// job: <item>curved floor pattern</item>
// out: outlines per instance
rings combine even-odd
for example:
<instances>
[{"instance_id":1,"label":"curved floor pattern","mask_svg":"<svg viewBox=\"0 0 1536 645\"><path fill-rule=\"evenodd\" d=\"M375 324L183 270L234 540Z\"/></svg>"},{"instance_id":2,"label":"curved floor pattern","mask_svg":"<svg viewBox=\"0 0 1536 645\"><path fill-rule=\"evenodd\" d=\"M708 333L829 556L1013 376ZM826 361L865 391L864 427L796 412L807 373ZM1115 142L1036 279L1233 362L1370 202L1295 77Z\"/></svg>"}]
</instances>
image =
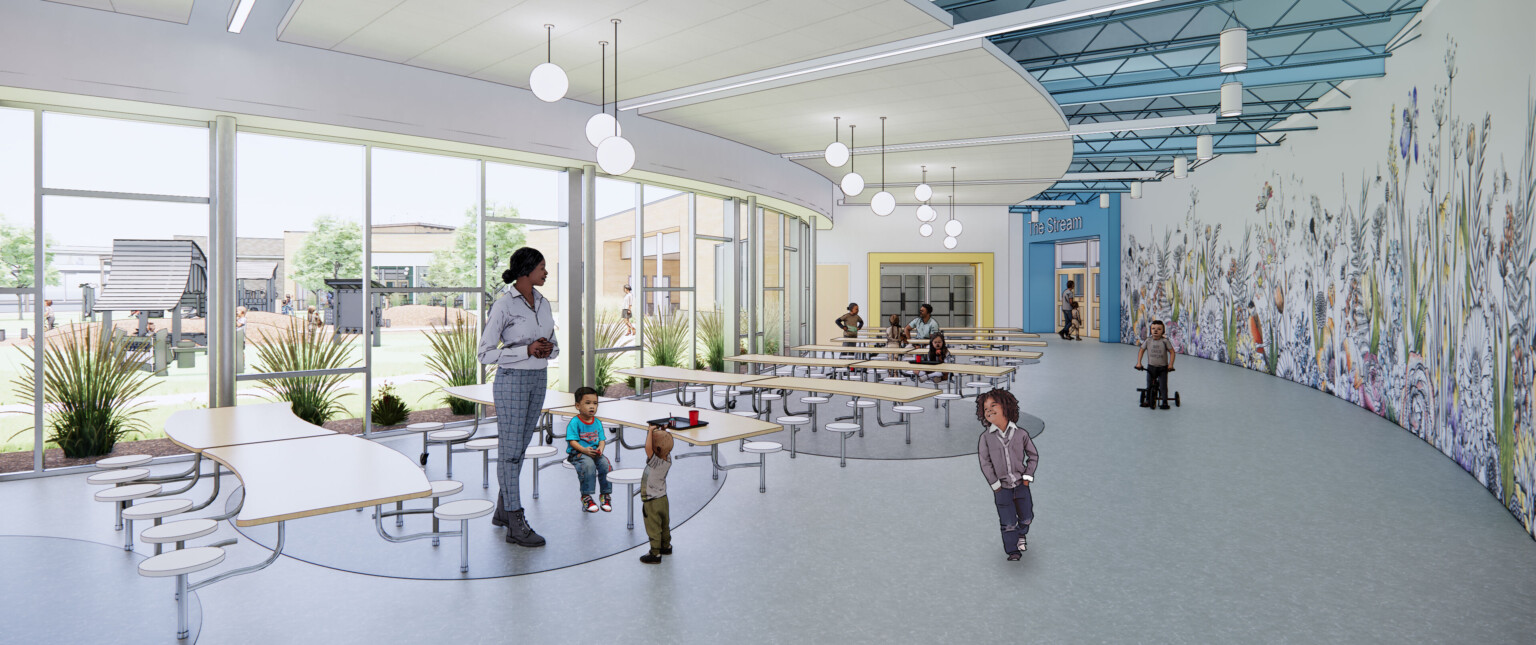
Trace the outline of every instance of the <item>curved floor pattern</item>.
<instances>
[{"instance_id":1,"label":"curved floor pattern","mask_svg":"<svg viewBox=\"0 0 1536 645\"><path fill-rule=\"evenodd\" d=\"M176 643L187 645L196 642L201 632L202 614L197 592L190 594L189 619L189 639L177 641L173 578L147 578L137 574L137 566L146 556L125 551L119 546L66 538L7 535L0 536L0 571L4 571L4 606L3 642L14 643Z\"/></svg>"},{"instance_id":2,"label":"curved floor pattern","mask_svg":"<svg viewBox=\"0 0 1536 645\"><path fill-rule=\"evenodd\" d=\"M911 444L906 444L906 430L902 425L879 426L873 411L867 411L864 436L850 435L847 441L847 458L864 460L896 460L941 458L975 454L980 427L975 417L974 397L951 402L950 427L944 428L944 408L935 408L933 399L917 402L926 411L912 415ZM824 426L833 422L833 417L849 414L848 397L832 397L832 401L818 407L817 431L813 433L808 425L802 426L796 437L796 447L799 454L838 458L841 440L839 434L825 431ZM1019 426L1027 430L1033 438L1038 436L1045 430L1045 422L1038 417L1021 412ZM790 446L789 431L782 431L759 439L781 443L787 453ZM885 423L894 423L898 415L891 413L891 403L882 402L880 407ZM791 396L792 406L797 411L805 406L797 400L807 394L798 392ZM722 446L722 453L737 453L734 447ZM783 415L777 404L774 410L774 417Z\"/></svg>"},{"instance_id":3,"label":"curved floor pattern","mask_svg":"<svg viewBox=\"0 0 1536 645\"><path fill-rule=\"evenodd\" d=\"M506 577L559 569L611 556L647 542L638 495L634 499L634 529L626 529L625 485L614 485L613 512L589 514L580 509L579 487L574 471L547 459L540 475L540 499L532 500L531 463L524 470L521 490L529 524L548 541L543 548L525 548L504 542L505 530L491 525L489 516L470 521L469 572L459 573L459 538L441 538L439 547L432 547L430 538L395 544L379 538L371 510L340 512L289 522L284 555L319 566L355 573L394 578L453 580ZM668 477L668 497L674 530L708 504L726 481L725 471L712 481L708 456L677 459ZM493 462L489 490L480 487L480 459L476 456L456 456L455 479L465 484L465 491L442 501L482 498L494 501L497 494ZM404 515L404 528L396 528L392 516L384 521L386 531L393 536L431 531L431 515ZM245 536L269 549L275 544L276 528L270 525L237 529ZM441 448L433 448L429 477L441 480ZM384 442L399 450L419 452L419 440L396 440ZM615 467L639 467L643 461L640 451L625 451L625 460ZM406 509L429 507L429 500L406 501ZM458 530L457 521L441 524L440 531ZM226 508L233 508L241 494L231 493ZM722 462L742 461L722 450ZM681 453L697 450L679 442L676 449Z\"/></svg>"}]
</instances>

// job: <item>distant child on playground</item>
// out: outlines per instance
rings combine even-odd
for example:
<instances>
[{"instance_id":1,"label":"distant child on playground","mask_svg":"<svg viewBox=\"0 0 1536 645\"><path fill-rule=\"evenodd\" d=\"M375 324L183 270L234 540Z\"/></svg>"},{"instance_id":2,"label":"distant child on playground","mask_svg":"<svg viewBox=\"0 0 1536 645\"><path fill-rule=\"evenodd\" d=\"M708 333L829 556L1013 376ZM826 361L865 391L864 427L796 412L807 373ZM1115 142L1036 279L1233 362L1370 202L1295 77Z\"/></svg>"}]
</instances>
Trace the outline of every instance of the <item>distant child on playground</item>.
<instances>
[{"instance_id":1,"label":"distant child on playground","mask_svg":"<svg viewBox=\"0 0 1536 645\"><path fill-rule=\"evenodd\" d=\"M574 466L580 483L581 502L585 512L596 513L600 508L591 495L597 492L597 483L601 483L601 510L607 512L612 510L611 498L612 484L607 480L611 465L603 453L606 440L601 422L596 419L599 397L597 391L590 387L581 387L574 392L578 415L569 422L566 433L568 461Z\"/></svg>"},{"instance_id":2,"label":"distant child on playground","mask_svg":"<svg viewBox=\"0 0 1536 645\"><path fill-rule=\"evenodd\" d=\"M979 438L978 455L982 474L992 489L1000 523L1004 548L1009 561L1018 561L1027 547L1026 536L1033 518L1032 496L1030 490L1038 460L1038 453L1027 431L1016 426L1019 416L1018 402L1011 392L1001 389L994 389L977 397L977 416L984 428Z\"/></svg>"},{"instance_id":3,"label":"distant child on playground","mask_svg":"<svg viewBox=\"0 0 1536 645\"><path fill-rule=\"evenodd\" d=\"M650 543L650 551L639 558L642 563L655 564L662 562L662 555L671 555L669 503L666 494L666 478L671 465L670 455L673 445L673 437L659 425L651 425L648 431L645 447L647 461L641 480L642 514L645 527Z\"/></svg>"},{"instance_id":4,"label":"distant child on playground","mask_svg":"<svg viewBox=\"0 0 1536 645\"><path fill-rule=\"evenodd\" d=\"M1162 320L1154 320L1150 326L1148 338L1143 341L1138 352L1136 368L1142 369L1143 355L1146 359L1147 393L1140 407L1158 407L1157 403L1161 402L1161 409L1168 410L1169 406L1166 402L1168 391L1167 379L1168 372L1172 371L1176 354L1170 340L1164 338L1165 326Z\"/></svg>"}]
</instances>

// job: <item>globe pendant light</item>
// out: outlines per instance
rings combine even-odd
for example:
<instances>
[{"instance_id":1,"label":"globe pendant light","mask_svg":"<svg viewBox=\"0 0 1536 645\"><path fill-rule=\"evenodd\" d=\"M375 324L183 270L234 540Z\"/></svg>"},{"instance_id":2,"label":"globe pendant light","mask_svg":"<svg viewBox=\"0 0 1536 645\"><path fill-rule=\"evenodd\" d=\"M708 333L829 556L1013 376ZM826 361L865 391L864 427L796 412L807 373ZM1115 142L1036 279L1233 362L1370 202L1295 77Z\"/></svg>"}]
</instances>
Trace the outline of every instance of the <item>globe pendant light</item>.
<instances>
[{"instance_id":1,"label":"globe pendant light","mask_svg":"<svg viewBox=\"0 0 1536 645\"><path fill-rule=\"evenodd\" d=\"M1207 160L1213 158L1213 136L1208 134L1197 135L1197 159L1202 160Z\"/></svg>"},{"instance_id":2,"label":"globe pendant light","mask_svg":"<svg viewBox=\"0 0 1536 645\"><path fill-rule=\"evenodd\" d=\"M536 97L545 102L556 102L565 96L569 85L568 77L562 68L552 63L552 24L546 24L547 40L547 62L535 67L530 75L530 87Z\"/></svg>"},{"instance_id":3,"label":"globe pendant light","mask_svg":"<svg viewBox=\"0 0 1536 645\"><path fill-rule=\"evenodd\" d=\"M850 157L850 152L847 146L841 143L839 138L840 124L840 117L834 117L834 132L835 138L834 143L828 145L825 151L824 157L827 163L833 168L840 167L847 163Z\"/></svg>"},{"instance_id":4,"label":"globe pendant light","mask_svg":"<svg viewBox=\"0 0 1536 645\"><path fill-rule=\"evenodd\" d=\"M846 197L853 197L858 195L863 192L865 185L864 179L854 171L853 155L851 151L850 154L849 165L850 171L842 179L840 183L840 187ZM854 149L854 125L850 125L850 150Z\"/></svg>"},{"instance_id":5,"label":"globe pendant light","mask_svg":"<svg viewBox=\"0 0 1536 645\"><path fill-rule=\"evenodd\" d=\"M931 187L926 182L926 166L922 166L923 176L922 182L914 190L914 196L918 202L927 202L931 199L933 191Z\"/></svg>"},{"instance_id":6,"label":"globe pendant light","mask_svg":"<svg viewBox=\"0 0 1536 645\"><path fill-rule=\"evenodd\" d=\"M895 200L893 195L885 190L885 164L884 160L885 146L885 123L886 117L881 117L882 132L881 155L881 190L871 199L871 208L877 216L888 216L895 210Z\"/></svg>"},{"instance_id":7,"label":"globe pendant light","mask_svg":"<svg viewBox=\"0 0 1536 645\"><path fill-rule=\"evenodd\" d=\"M603 111L589 119L585 128L586 139L595 147L599 146L602 141L621 131L615 118L606 113L606 51L607 41L599 41L602 47L601 64L601 89L602 95L600 107Z\"/></svg>"},{"instance_id":8,"label":"globe pendant light","mask_svg":"<svg viewBox=\"0 0 1536 645\"><path fill-rule=\"evenodd\" d=\"M928 223L922 223L919 228L919 233L924 237L929 237L933 234L934 230L933 226Z\"/></svg>"},{"instance_id":9,"label":"globe pendant light","mask_svg":"<svg viewBox=\"0 0 1536 645\"><path fill-rule=\"evenodd\" d=\"M927 203L920 205L917 209L917 217L920 222L933 222L936 218L936 211Z\"/></svg>"},{"instance_id":10,"label":"globe pendant light","mask_svg":"<svg viewBox=\"0 0 1536 645\"><path fill-rule=\"evenodd\" d=\"M1220 85L1220 117L1233 117L1242 115L1243 107L1243 88L1241 82L1233 81Z\"/></svg>"},{"instance_id":11,"label":"globe pendant light","mask_svg":"<svg viewBox=\"0 0 1536 645\"><path fill-rule=\"evenodd\" d=\"M954 203L956 191L955 172L955 167L952 167L952 185L950 197L950 218L946 223L944 229L948 237L945 242L946 248L954 248L953 240L963 232L963 226L959 220L954 219Z\"/></svg>"},{"instance_id":12,"label":"globe pendant light","mask_svg":"<svg viewBox=\"0 0 1536 645\"><path fill-rule=\"evenodd\" d=\"M943 244L945 248L951 250L956 248L958 243L957 238L952 236L944 238Z\"/></svg>"},{"instance_id":13,"label":"globe pendant light","mask_svg":"<svg viewBox=\"0 0 1536 645\"><path fill-rule=\"evenodd\" d=\"M632 145L619 134L617 117L618 89L618 31L619 19L611 19L614 27L615 67L614 83L615 87L615 110L613 135L601 141L598 146L597 153L598 166L608 175L623 175L633 168L636 158L636 152Z\"/></svg>"},{"instance_id":14,"label":"globe pendant light","mask_svg":"<svg viewBox=\"0 0 1536 645\"><path fill-rule=\"evenodd\" d=\"M1243 71L1248 68L1247 52L1247 29L1238 27L1224 30L1220 34L1220 65L1219 69L1221 73L1234 73Z\"/></svg>"}]
</instances>

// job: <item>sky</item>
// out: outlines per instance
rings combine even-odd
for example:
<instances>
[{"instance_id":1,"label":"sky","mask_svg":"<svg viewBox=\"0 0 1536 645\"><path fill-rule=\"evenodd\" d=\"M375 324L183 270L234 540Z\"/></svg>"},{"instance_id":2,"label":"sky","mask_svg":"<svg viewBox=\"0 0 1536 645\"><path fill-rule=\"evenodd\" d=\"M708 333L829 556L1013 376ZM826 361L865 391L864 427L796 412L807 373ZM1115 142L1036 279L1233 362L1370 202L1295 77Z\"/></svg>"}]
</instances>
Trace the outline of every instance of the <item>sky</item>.
<instances>
[{"instance_id":1,"label":"sky","mask_svg":"<svg viewBox=\"0 0 1536 645\"><path fill-rule=\"evenodd\" d=\"M207 197L208 191L209 138L207 129L48 112L44 117L44 186L52 188ZM239 237L282 237L283 232L311 230L313 220L323 215L361 223L366 208L364 150L361 146L248 133L237 134L237 225ZM373 152L373 224L420 222L460 226L478 198L478 172L475 160L377 148ZM51 196L44 198L45 231L55 245L110 247L112 239L207 235L207 205ZM0 214L9 225L32 229L32 112L0 107ZM523 217L560 220L555 211L558 172L489 162L486 171L486 199L489 204L515 207ZM598 216L633 208L633 183L598 178ZM657 199L677 192L647 186L646 200Z\"/></svg>"}]
</instances>

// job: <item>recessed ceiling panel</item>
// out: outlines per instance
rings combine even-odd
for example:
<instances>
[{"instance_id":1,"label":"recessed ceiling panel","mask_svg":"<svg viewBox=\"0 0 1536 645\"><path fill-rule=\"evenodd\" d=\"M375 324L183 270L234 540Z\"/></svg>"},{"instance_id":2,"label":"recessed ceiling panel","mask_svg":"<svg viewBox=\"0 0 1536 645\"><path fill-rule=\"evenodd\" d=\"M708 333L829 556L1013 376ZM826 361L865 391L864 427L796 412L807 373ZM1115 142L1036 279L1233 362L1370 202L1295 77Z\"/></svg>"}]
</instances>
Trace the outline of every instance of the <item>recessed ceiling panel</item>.
<instances>
[{"instance_id":1,"label":"recessed ceiling panel","mask_svg":"<svg viewBox=\"0 0 1536 645\"><path fill-rule=\"evenodd\" d=\"M848 125L855 125L857 147L880 144L880 117L885 115L887 144L909 143L1066 130L1066 124L1049 97L978 43L975 49L721 99L646 113L649 117L700 130L779 154L823 149L833 140L833 116L841 117L840 139L848 143Z\"/></svg>"},{"instance_id":2,"label":"recessed ceiling panel","mask_svg":"<svg viewBox=\"0 0 1536 645\"><path fill-rule=\"evenodd\" d=\"M186 24L188 23L194 0L49 0L58 3L108 11L124 14Z\"/></svg>"},{"instance_id":3,"label":"recessed ceiling panel","mask_svg":"<svg viewBox=\"0 0 1536 645\"><path fill-rule=\"evenodd\" d=\"M757 0L648 0L391 0L295 0L299 5L292 9L279 38L286 41L524 87L531 69L547 59L544 24L554 24L553 61L565 68L572 82L569 97L594 104L600 99L600 40L613 41L612 18L619 18L620 86L624 98L643 95L948 29L948 25L905 0L778 0L770 3Z\"/></svg>"}]
</instances>

